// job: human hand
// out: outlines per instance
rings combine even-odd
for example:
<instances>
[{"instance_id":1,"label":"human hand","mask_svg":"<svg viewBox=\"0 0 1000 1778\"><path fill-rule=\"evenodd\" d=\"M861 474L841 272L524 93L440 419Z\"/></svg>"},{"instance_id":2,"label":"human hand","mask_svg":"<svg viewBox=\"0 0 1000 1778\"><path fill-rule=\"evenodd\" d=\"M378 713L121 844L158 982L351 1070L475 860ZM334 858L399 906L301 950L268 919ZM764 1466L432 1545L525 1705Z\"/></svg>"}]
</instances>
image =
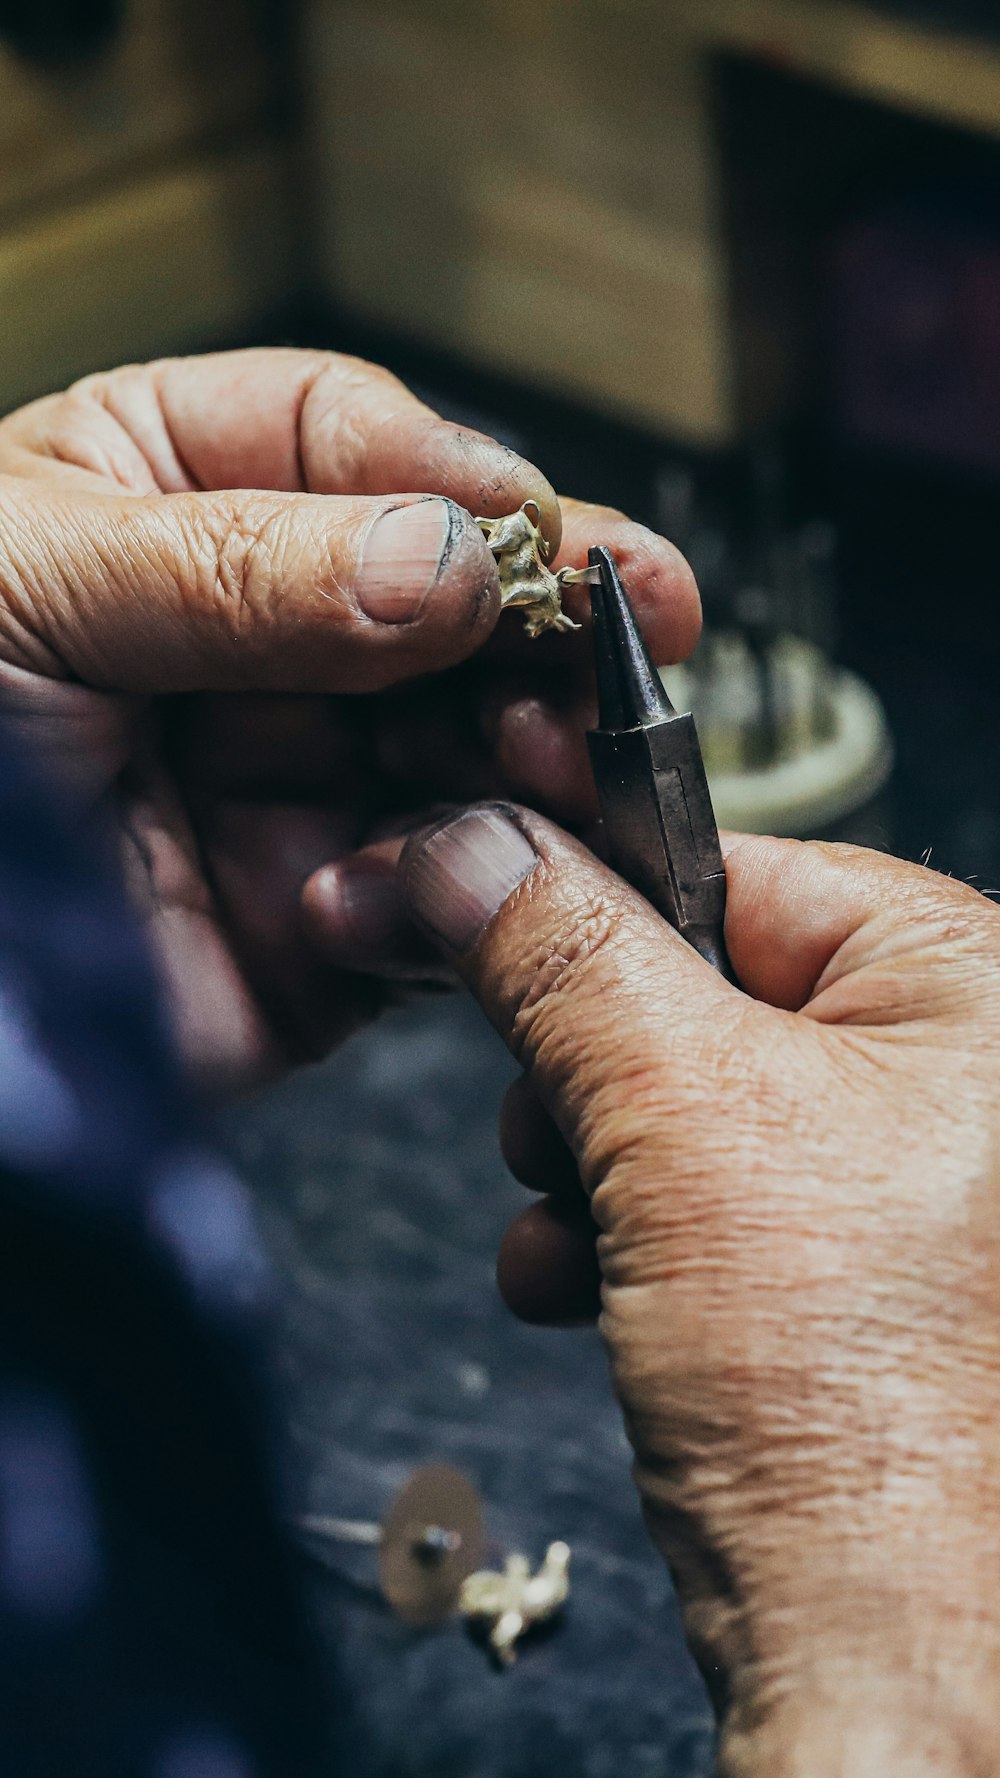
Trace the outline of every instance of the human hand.
<instances>
[{"instance_id":1,"label":"human hand","mask_svg":"<svg viewBox=\"0 0 1000 1778\"><path fill-rule=\"evenodd\" d=\"M546 534L563 564L583 564L590 543L609 540L626 562L651 644L663 660L686 653L698 633L697 597L688 568L666 542L608 510L559 501L539 470L486 437L441 421L384 370L333 354L277 350L168 361L97 375L0 421L0 692L4 713L90 802L115 803L130 881L151 929L185 1056L211 1084L241 1085L290 1059L316 1055L383 1004L396 978L431 967L407 922L394 882L400 832L436 804L511 791L571 822L590 816L581 709L589 695L585 638L527 643L513 619L492 636L500 604L495 564L473 519L538 500Z\"/></svg>"},{"instance_id":2,"label":"human hand","mask_svg":"<svg viewBox=\"0 0 1000 1778\"><path fill-rule=\"evenodd\" d=\"M500 1260L505 1295L538 1319L586 1313L594 1276L587 1203L598 1229L604 1332L632 1443L647 1522L677 1579L689 1637L721 1714L720 1771L732 1778L980 1778L1000 1768L1000 911L975 891L926 870L851 848L745 838L729 844L727 944L745 994L724 983L635 893L580 846L538 817L493 806L467 812L410 840L401 865L411 899L526 1070L505 1115L505 1146L520 1178L551 1196L511 1227Z\"/></svg>"}]
</instances>

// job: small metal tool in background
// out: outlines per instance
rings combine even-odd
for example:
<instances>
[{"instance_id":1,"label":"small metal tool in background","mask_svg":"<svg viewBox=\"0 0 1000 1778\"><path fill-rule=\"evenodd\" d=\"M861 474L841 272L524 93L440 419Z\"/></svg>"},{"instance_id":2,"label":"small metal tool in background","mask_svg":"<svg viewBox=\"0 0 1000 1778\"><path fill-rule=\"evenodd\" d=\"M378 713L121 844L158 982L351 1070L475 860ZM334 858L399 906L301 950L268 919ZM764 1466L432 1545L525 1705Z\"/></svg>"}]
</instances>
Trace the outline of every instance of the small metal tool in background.
<instances>
[{"instance_id":1,"label":"small metal tool in background","mask_svg":"<svg viewBox=\"0 0 1000 1778\"><path fill-rule=\"evenodd\" d=\"M694 712L714 805L722 825L749 832L845 840L882 847L891 840L891 807L888 794L894 751L885 713L873 688L837 660L841 578L835 529L823 519L791 519L782 454L773 443L761 440L743 463L730 466L726 491L698 486L690 465L667 462L655 482L655 521L691 564L701 593L706 626L692 658L659 674L677 708Z\"/></svg>"},{"instance_id":2,"label":"small metal tool in background","mask_svg":"<svg viewBox=\"0 0 1000 1778\"><path fill-rule=\"evenodd\" d=\"M318 1545L341 1544L368 1545L378 1550L378 1588L395 1614L414 1626L430 1627L441 1622L455 1609L464 1581L478 1566L485 1548L481 1497L466 1477L450 1466L434 1464L415 1471L392 1500L381 1522L348 1519L326 1515L303 1515L295 1521L296 1529Z\"/></svg>"},{"instance_id":3,"label":"small metal tool in background","mask_svg":"<svg viewBox=\"0 0 1000 1778\"><path fill-rule=\"evenodd\" d=\"M607 841L609 860L727 981L736 982L724 940L726 878L716 822L693 716L676 712L650 659L611 552L598 546L589 550L590 569L599 571L591 586L593 641L598 698L598 728L587 736Z\"/></svg>"},{"instance_id":4,"label":"small metal tool in background","mask_svg":"<svg viewBox=\"0 0 1000 1778\"><path fill-rule=\"evenodd\" d=\"M335 1544L377 1548L379 1592L396 1616L415 1628L433 1629L457 1612L467 1623L481 1628L495 1661L502 1669L514 1664L520 1639L535 1626L557 1616L568 1596L570 1549L562 1540L550 1544L537 1570L520 1552L508 1555L501 1569L481 1568L485 1545L482 1499L466 1476L448 1465L434 1464L415 1470L391 1502L381 1522L312 1514L298 1516L293 1525L312 1553Z\"/></svg>"}]
</instances>

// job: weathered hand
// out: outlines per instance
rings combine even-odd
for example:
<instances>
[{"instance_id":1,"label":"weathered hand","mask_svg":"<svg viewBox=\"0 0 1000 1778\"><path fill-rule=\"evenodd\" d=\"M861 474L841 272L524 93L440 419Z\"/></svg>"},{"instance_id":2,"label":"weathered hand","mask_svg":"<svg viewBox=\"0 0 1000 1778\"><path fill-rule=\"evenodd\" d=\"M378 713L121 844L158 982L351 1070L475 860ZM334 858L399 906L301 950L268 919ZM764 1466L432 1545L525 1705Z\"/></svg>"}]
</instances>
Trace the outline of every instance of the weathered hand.
<instances>
[{"instance_id":1,"label":"weathered hand","mask_svg":"<svg viewBox=\"0 0 1000 1778\"><path fill-rule=\"evenodd\" d=\"M510 790L568 820L588 817L580 708L587 695L586 652L575 640L527 644L512 617L493 639L499 601L494 562L470 514L498 514L534 497L563 562L584 562L591 541L610 541L623 557L652 642L664 659L685 653L698 633L697 599L689 572L670 546L612 512L559 502L539 470L489 439L442 421L383 370L332 354L290 351L245 352L132 367L91 377L0 422L0 695L5 713L91 804L114 799L135 894L147 912L185 1050L193 1065L214 1082L243 1083L293 1057L317 1054L385 1000L389 977L428 966L406 925L393 878L399 831L430 805Z\"/></svg>"},{"instance_id":2,"label":"weathered hand","mask_svg":"<svg viewBox=\"0 0 1000 1778\"><path fill-rule=\"evenodd\" d=\"M727 942L745 994L725 984L618 877L541 818L492 806L462 814L408 843L402 871L418 917L440 940L527 1072L505 1117L508 1153L527 1184L557 1192L510 1229L500 1268L507 1296L536 1315L586 1311L594 1274L586 1205L598 1225L604 1332L636 1456L636 1474L650 1529L676 1574L690 1636L722 1716L721 1769L729 1778L981 1778L1000 1769L1000 911L976 892L926 870L851 848L746 838L729 844Z\"/></svg>"}]
</instances>

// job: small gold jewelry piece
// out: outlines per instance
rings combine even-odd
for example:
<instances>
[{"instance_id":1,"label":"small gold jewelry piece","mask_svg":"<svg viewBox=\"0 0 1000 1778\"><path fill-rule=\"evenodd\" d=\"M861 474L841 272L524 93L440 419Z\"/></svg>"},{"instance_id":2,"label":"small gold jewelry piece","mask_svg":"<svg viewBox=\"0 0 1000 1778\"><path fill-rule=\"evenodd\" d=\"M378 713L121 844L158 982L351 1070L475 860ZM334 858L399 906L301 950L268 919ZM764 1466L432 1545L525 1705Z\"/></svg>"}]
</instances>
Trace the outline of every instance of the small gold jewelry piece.
<instances>
[{"instance_id":1,"label":"small gold jewelry piece","mask_svg":"<svg viewBox=\"0 0 1000 1778\"><path fill-rule=\"evenodd\" d=\"M549 1546L543 1562L535 1574L531 1573L530 1563L522 1554L508 1556L503 1572L484 1570L471 1573L462 1584L458 1608L464 1617L490 1623L489 1644L500 1663L508 1667L516 1661L516 1642L530 1628L553 1617L567 1599L569 1587L568 1570L571 1551L565 1542L554 1542Z\"/></svg>"},{"instance_id":2,"label":"small gold jewelry piece","mask_svg":"<svg viewBox=\"0 0 1000 1778\"><path fill-rule=\"evenodd\" d=\"M554 573L547 566L549 547L539 528L541 513L536 502L528 499L517 512L497 518L480 517L476 520L497 562L501 592L501 608L518 607L526 611L525 631L533 639L548 630L575 630L580 628L562 609L561 598L563 586L589 581L593 576L593 569L561 569Z\"/></svg>"}]
</instances>

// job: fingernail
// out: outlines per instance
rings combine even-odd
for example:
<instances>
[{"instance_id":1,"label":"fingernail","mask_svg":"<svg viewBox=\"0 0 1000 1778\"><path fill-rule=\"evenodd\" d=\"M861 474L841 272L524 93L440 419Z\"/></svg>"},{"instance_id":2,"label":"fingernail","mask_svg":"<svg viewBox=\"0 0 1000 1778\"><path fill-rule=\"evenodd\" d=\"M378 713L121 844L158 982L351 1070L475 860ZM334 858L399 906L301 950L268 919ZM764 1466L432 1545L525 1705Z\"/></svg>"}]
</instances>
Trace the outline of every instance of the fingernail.
<instances>
[{"instance_id":1,"label":"fingernail","mask_svg":"<svg viewBox=\"0 0 1000 1778\"><path fill-rule=\"evenodd\" d=\"M498 808L478 808L467 811L424 837L410 842L404 855L404 881L412 904L423 922L454 951L461 954L474 942L511 893L523 882L538 862L538 855L521 830Z\"/></svg>"},{"instance_id":2,"label":"fingernail","mask_svg":"<svg viewBox=\"0 0 1000 1778\"><path fill-rule=\"evenodd\" d=\"M415 618L436 579L452 525L449 504L437 498L394 509L380 516L372 525L365 540L355 586L356 601L368 616L380 622L403 623Z\"/></svg>"}]
</instances>

